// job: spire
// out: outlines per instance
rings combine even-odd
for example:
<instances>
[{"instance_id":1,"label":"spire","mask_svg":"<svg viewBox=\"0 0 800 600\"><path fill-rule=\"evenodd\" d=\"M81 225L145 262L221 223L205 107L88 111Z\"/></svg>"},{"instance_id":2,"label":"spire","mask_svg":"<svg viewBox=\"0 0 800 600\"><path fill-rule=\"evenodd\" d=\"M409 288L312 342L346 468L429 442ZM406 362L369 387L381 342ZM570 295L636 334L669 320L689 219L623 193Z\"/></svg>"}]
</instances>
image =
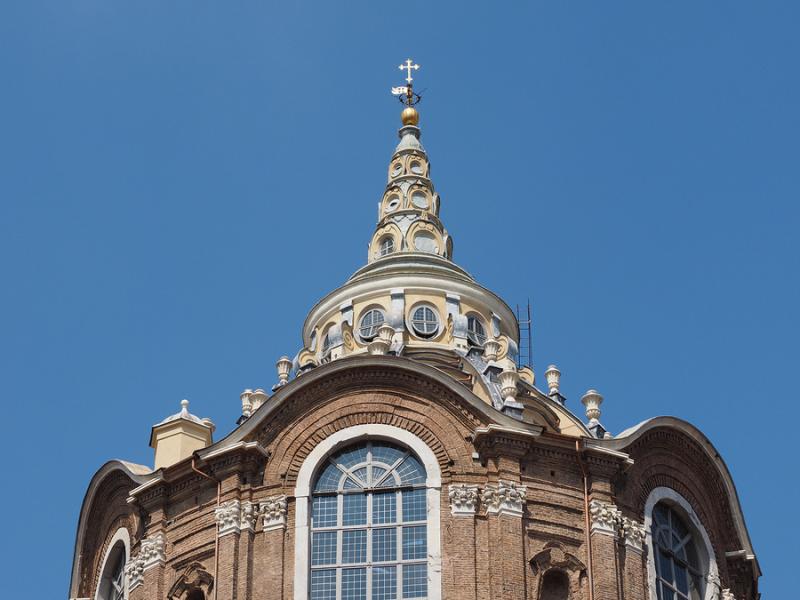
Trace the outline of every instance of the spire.
<instances>
[{"instance_id":1,"label":"spire","mask_svg":"<svg viewBox=\"0 0 800 600\"><path fill-rule=\"evenodd\" d=\"M392 88L392 93L400 98L405 107L401 114L402 127L398 131L400 140L390 160L387 185L379 205L378 222L370 244L368 262L390 257L398 253L413 253L434 254L448 259L452 259L452 240L439 219L440 199L430 178L430 161L420 141L421 133L419 126L420 114L414 106L422 99L413 89L412 71L421 68L409 58L400 68L407 72L406 85Z\"/></svg>"}]
</instances>

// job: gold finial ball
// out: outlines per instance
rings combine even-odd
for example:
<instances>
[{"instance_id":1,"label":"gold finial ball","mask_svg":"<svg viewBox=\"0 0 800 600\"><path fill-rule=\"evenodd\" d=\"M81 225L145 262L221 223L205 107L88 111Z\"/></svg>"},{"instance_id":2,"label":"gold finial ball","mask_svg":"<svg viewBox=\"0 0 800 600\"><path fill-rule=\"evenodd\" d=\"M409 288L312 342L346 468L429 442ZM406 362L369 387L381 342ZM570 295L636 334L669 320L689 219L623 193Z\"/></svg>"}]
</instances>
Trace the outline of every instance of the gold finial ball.
<instances>
[{"instance_id":1,"label":"gold finial ball","mask_svg":"<svg viewBox=\"0 0 800 600\"><path fill-rule=\"evenodd\" d=\"M419 114L417 110L412 107L407 107L402 111L401 118L403 125L408 126L414 126L418 125L419 121Z\"/></svg>"}]
</instances>

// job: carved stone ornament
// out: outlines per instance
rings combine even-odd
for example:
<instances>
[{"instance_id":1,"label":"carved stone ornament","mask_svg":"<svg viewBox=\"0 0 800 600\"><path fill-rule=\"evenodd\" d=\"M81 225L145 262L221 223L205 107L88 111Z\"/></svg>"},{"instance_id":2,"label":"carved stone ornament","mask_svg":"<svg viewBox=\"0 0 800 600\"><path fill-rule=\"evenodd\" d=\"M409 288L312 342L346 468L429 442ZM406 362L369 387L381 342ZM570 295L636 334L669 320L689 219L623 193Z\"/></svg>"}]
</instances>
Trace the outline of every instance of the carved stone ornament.
<instances>
[{"instance_id":1,"label":"carved stone ornament","mask_svg":"<svg viewBox=\"0 0 800 600\"><path fill-rule=\"evenodd\" d=\"M590 501L589 509L591 518L591 533L595 532L616 537L619 529L621 514L619 510L615 505L595 500Z\"/></svg>"},{"instance_id":2,"label":"carved stone ornament","mask_svg":"<svg viewBox=\"0 0 800 600\"><path fill-rule=\"evenodd\" d=\"M465 484L450 484L448 493L450 502L451 513L456 516L475 516L478 500L478 486Z\"/></svg>"},{"instance_id":3,"label":"carved stone ornament","mask_svg":"<svg viewBox=\"0 0 800 600\"><path fill-rule=\"evenodd\" d=\"M286 523L287 505L286 495L280 495L267 498L260 503L259 508L259 513L262 519L263 530L268 531L285 527Z\"/></svg>"},{"instance_id":4,"label":"carved stone ornament","mask_svg":"<svg viewBox=\"0 0 800 600\"><path fill-rule=\"evenodd\" d=\"M255 528L257 504L256 505L249 501L244 501L241 503L240 524L240 530L254 530Z\"/></svg>"},{"instance_id":5,"label":"carved stone ornament","mask_svg":"<svg viewBox=\"0 0 800 600\"><path fill-rule=\"evenodd\" d=\"M721 600L736 600L735 596L734 595L731 591L730 589L723 589L720 596Z\"/></svg>"},{"instance_id":6,"label":"carved stone ornament","mask_svg":"<svg viewBox=\"0 0 800 600\"><path fill-rule=\"evenodd\" d=\"M215 509L215 519L218 526L218 535L220 536L239 531L240 523L240 504L238 500L232 500L224 503Z\"/></svg>"},{"instance_id":7,"label":"carved stone ornament","mask_svg":"<svg viewBox=\"0 0 800 600\"><path fill-rule=\"evenodd\" d=\"M143 562L139 560L138 556L130 558L132 559L125 565L125 573L128 590L132 590L142 584L143 584L143 574L144 576Z\"/></svg>"},{"instance_id":8,"label":"carved stone ornament","mask_svg":"<svg viewBox=\"0 0 800 600\"><path fill-rule=\"evenodd\" d=\"M190 593L196 590L201 590L206 598L210 598L214 585L214 581L213 577L204 567L200 562L193 562L182 572L171 587L167 596L168 600L186 600Z\"/></svg>"},{"instance_id":9,"label":"carved stone ornament","mask_svg":"<svg viewBox=\"0 0 800 600\"><path fill-rule=\"evenodd\" d=\"M570 598L583 598L583 591L587 584L587 577L586 566L574 555L568 552L563 544L551 541L546 544L543 550L534 555L530 562L533 576L532 580L533 598L540 598L543 579L545 574L552 569L558 569L566 574L569 582Z\"/></svg>"},{"instance_id":10,"label":"carved stone ornament","mask_svg":"<svg viewBox=\"0 0 800 600\"><path fill-rule=\"evenodd\" d=\"M623 538L626 545L630 549L639 553L643 552L643 548L645 537L645 529L644 525L634 520L627 517L621 517L620 528L620 534Z\"/></svg>"},{"instance_id":11,"label":"carved stone ornament","mask_svg":"<svg viewBox=\"0 0 800 600\"><path fill-rule=\"evenodd\" d=\"M486 505L488 514L505 514L520 517L522 516L526 493L526 487L513 482L500 480L496 485L488 484L483 491L481 500Z\"/></svg>"},{"instance_id":12,"label":"carved stone ornament","mask_svg":"<svg viewBox=\"0 0 800 600\"><path fill-rule=\"evenodd\" d=\"M144 576L144 572L153 567L165 564L165 548L166 544L163 533L159 532L153 536L146 538L141 541L139 553L131 558L125 567L125 572L129 590L133 589L143 583Z\"/></svg>"}]
</instances>

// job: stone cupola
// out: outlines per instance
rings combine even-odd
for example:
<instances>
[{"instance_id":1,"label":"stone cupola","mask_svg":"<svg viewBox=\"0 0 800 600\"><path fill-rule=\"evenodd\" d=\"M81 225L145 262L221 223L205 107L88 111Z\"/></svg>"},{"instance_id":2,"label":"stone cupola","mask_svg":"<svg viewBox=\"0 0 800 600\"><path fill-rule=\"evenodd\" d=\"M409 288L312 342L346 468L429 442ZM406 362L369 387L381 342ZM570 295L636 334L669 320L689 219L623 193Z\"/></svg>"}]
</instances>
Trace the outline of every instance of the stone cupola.
<instances>
[{"instance_id":1,"label":"stone cupola","mask_svg":"<svg viewBox=\"0 0 800 600\"><path fill-rule=\"evenodd\" d=\"M189 401L185 399L181 401L181 410L177 413L168 417L152 427L150 445L154 450L154 469L168 467L190 457L194 452L212 444L212 436L215 426L211 420L207 418L202 419L188 412Z\"/></svg>"},{"instance_id":2,"label":"stone cupola","mask_svg":"<svg viewBox=\"0 0 800 600\"><path fill-rule=\"evenodd\" d=\"M430 178L430 161L420 141L419 114L416 109L409 107L402 114L403 126L399 131L400 140L389 163L387 184L378 208L378 222L369 247L368 263L399 253L419 253L452 259L453 242L439 218L440 199Z\"/></svg>"}]
</instances>

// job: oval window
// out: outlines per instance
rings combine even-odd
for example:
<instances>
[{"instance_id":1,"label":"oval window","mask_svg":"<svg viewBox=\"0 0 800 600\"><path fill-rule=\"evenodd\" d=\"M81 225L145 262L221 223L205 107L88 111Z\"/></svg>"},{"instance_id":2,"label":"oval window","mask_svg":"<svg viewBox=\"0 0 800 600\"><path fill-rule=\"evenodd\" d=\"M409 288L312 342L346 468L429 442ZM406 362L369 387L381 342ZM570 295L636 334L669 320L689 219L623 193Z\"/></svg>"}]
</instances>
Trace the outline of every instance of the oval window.
<instances>
[{"instance_id":1,"label":"oval window","mask_svg":"<svg viewBox=\"0 0 800 600\"><path fill-rule=\"evenodd\" d=\"M418 175L422 175L424 171L423 172L423 167L421 163L417 161L415 161L411 163L411 167L410 168L411 172Z\"/></svg>"},{"instance_id":2,"label":"oval window","mask_svg":"<svg viewBox=\"0 0 800 600\"><path fill-rule=\"evenodd\" d=\"M395 177L401 174L403 170L403 167L401 163L396 163L392 166L391 173L392 177Z\"/></svg>"},{"instance_id":3,"label":"oval window","mask_svg":"<svg viewBox=\"0 0 800 600\"><path fill-rule=\"evenodd\" d=\"M437 253L438 250L436 237L432 234L427 232L418 232L414 238L414 246L417 251L428 253Z\"/></svg>"},{"instance_id":4,"label":"oval window","mask_svg":"<svg viewBox=\"0 0 800 600\"><path fill-rule=\"evenodd\" d=\"M398 208L400 204L400 200L398 196L391 196L387 201L385 208L386 213L392 212Z\"/></svg>"},{"instance_id":5,"label":"oval window","mask_svg":"<svg viewBox=\"0 0 800 600\"><path fill-rule=\"evenodd\" d=\"M424 192L420 191L415 191L412 195L412 204L417 208L424 209L428 208L429 204L427 196Z\"/></svg>"}]
</instances>

